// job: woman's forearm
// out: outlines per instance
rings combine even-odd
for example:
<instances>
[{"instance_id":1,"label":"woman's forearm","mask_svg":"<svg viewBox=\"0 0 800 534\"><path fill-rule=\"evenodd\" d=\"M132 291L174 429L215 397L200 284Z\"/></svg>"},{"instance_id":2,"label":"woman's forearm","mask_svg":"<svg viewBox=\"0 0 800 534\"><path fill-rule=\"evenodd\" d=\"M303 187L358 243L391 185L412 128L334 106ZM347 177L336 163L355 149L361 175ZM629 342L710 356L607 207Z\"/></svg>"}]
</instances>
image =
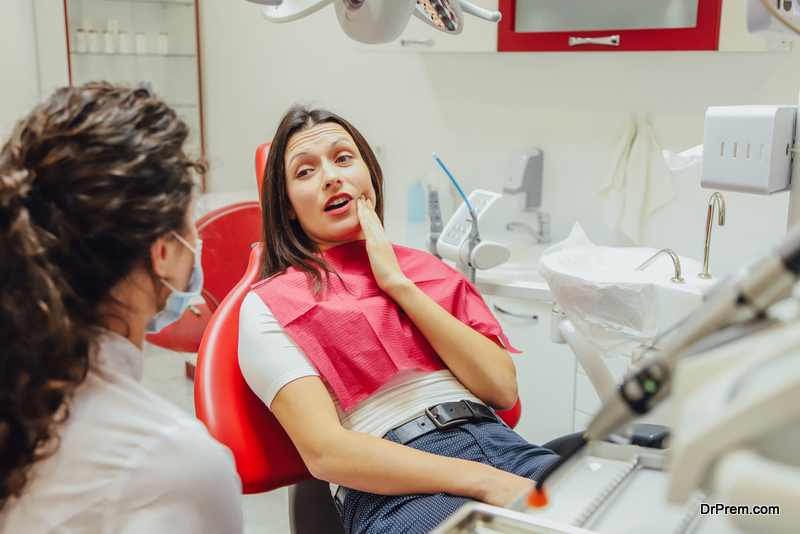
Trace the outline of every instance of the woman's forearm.
<instances>
[{"instance_id":1,"label":"woman's forearm","mask_svg":"<svg viewBox=\"0 0 800 534\"><path fill-rule=\"evenodd\" d=\"M515 367L508 351L454 317L415 285L412 281L405 279L386 287L385 291L403 310L462 384L483 401L497 409L509 409L517 400L517 387Z\"/></svg>"},{"instance_id":2,"label":"woman's forearm","mask_svg":"<svg viewBox=\"0 0 800 534\"><path fill-rule=\"evenodd\" d=\"M492 479L498 475L495 468L481 463L435 455L372 436L342 429L334 437L328 436L324 450L319 451L319 456L309 464L315 477L362 491L386 495L427 494L446 493L481 500L485 499L486 488L492 485Z\"/></svg>"},{"instance_id":3,"label":"woman's forearm","mask_svg":"<svg viewBox=\"0 0 800 534\"><path fill-rule=\"evenodd\" d=\"M387 495L424 494L446 493L471 498L499 506L503 506L516 496L532 487L532 481L481 463L431 454L373 436L359 433L342 428L329 394L318 377L304 377L287 384L277 394L271 406L273 412L297 448L310 472L317 478L363 491Z\"/></svg>"}]
</instances>

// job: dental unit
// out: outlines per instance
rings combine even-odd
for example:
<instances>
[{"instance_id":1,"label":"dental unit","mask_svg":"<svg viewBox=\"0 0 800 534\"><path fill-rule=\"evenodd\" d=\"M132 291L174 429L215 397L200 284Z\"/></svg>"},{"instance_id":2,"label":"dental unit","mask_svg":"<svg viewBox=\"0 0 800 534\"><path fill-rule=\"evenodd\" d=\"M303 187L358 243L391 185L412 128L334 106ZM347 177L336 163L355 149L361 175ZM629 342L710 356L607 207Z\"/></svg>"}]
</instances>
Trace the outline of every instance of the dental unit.
<instances>
[{"instance_id":1,"label":"dental unit","mask_svg":"<svg viewBox=\"0 0 800 534\"><path fill-rule=\"evenodd\" d=\"M431 233L428 244L430 252L438 257L454 261L458 269L474 284L476 269L488 269L498 266L510 258L510 249L503 244L481 239L478 224L479 219L483 216L491 205L503 195L476 189L467 197L463 192L455 179L435 152L433 157L449 178L464 201L444 228L442 228L441 215L438 205L438 192L431 192Z\"/></svg>"},{"instance_id":2,"label":"dental unit","mask_svg":"<svg viewBox=\"0 0 800 534\"><path fill-rule=\"evenodd\" d=\"M784 325L769 317L771 310L791 297L800 275L800 196L790 183L799 179L797 165L792 165L794 140L799 134L795 106L739 106L707 110L703 149L702 186L764 195L790 190L787 235L771 250L759 256L715 285L701 306L669 330L635 352L635 368L612 393L603 395L601 408L581 438L536 483L539 491L548 479L589 443L595 444L650 411L675 391L677 407L673 416L675 424L668 496L670 502L690 502L694 491L714 491L728 501L741 503L768 494L775 503L791 503L799 488L793 444L800 418L793 395L800 385L800 342L797 338L797 314ZM723 195L715 191L709 202L701 279L707 279L709 246L715 206L719 206L719 225L725 225L725 208ZM736 525L750 532L762 532L768 523L771 532L792 532L800 517L783 515L763 524L742 518ZM725 353L730 363L722 364Z\"/></svg>"},{"instance_id":3,"label":"dental unit","mask_svg":"<svg viewBox=\"0 0 800 534\"><path fill-rule=\"evenodd\" d=\"M571 525L592 529L605 518L613 499L629 502L618 493L640 472L663 471L667 485L648 503L661 509L680 502L684 507L672 532L720 532L712 527L698 528L701 506L714 507L711 497L727 504L743 505L778 504L784 509L774 516L741 515L727 518L738 532L795 532L800 516L795 510L800 487L796 439L800 430L800 300L796 291L800 275L800 193L790 184L800 182L800 165L794 164L800 132L796 106L730 106L708 108L702 150L701 186L712 189L770 195L789 191L788 234L773 248L714 285L693 312L665 332L636 348L623 382L616 386L607 369L582 356L598 352L566 317L560 305L555 305L551 336L554 341L568 342L601 399L601 407L583 435L578 435L558 461L537 480L536 492L547 486L556 493L555 503L583 490L569 480L594 469L607 469L598 459L625 462L608 485L602 487ZM671 395L673 402L671 447L660 454L633 451L603 441L652 410ZM533 492L532 499L521 499L510 508L527 515L485 510L479 506L452 520L454 524L469 514L477 521L514 525L501 532L539 532L534 527L515 529L525 524L545 526L552 532L572 532L567 525L550 522L558 506L532 520L530 506L543 499ZM716 191L709 201L701 272L675 288L708 280L711 225L717 208L719 225L724 226L726 215L723 195ZM676 280L683 278L678 257L666 248L638 266L644 270L665 254L673 258ZM797 22L800 35L800 2L795 1L789 19ZM586 527L586 518L594 513L596 522ZM778 319L785 309L794 310L788 318ZM562 512L574 502L561 505Z\"/></svg>"}]
</instances>

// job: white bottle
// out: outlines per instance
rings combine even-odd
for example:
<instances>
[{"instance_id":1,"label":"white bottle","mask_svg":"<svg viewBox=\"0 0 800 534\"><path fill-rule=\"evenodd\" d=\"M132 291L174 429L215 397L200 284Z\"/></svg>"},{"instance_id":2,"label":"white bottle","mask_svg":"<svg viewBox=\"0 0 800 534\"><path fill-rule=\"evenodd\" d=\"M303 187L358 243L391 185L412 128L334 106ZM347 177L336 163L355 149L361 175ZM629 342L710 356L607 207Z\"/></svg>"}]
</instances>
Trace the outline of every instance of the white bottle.
<instances>
[{"instance_id":1,"label":"white bottle","mask_svg":"<svg viewBox=\"0 0 800 534\"><path fill-rule=\"evenodd\" d=\"M168 38L168 32L162 32L159 34L158 47L159 54L166 55L169 53Z\"/></svg>"},{"instance_id":2,"label":"white bottle","mask_svg":"<svg viewBox=\"0 0 800 534\"><path fill-rule=\"evenodd\" d=\"M82 29L78 28L76 34L76 52L81 53L86 53L88 49L86 32Z\"/></svg>"},{"instance_id":3,"label":"white bottle","mask_svg":"<svg viewBox=\"0 0 800 534\"><path fill-rule=\"evenodd\" d=\"M118 36L118 50L120 54L129 54L130 50L128 32L126 31L119 31Z\"/></svg>"},{"instance_id":4,"label":"white bottle","mask_svg":"<svg viewBox=\"0 0 800 534\"><path fill-rule=\"evenodd\" d=\"M113 54L115 50L114 43L113 33L106 29L103 33L104 46L104 50L106 54Z\"/></svg>"},{"instance_id":5,"label":"white bottle","mask_svg":"<svg viewBox=\"0 0 800 534\"><path fill-rule=\"evenodd\" d=\"M88 30L88 53L100 53L100 38L99 34L97 30Z\"/></svg>"},{"instance_id":6,"label":"white bottle","mask_svg":"<svg viewBox=\"0 0 800 534\"><path fill-rule=\"evenodd\" d=\"M144 32L136 32L135 40L136 46L136 54L141 55L146 54L146 37Z\"/></svg>"}]
</instances>

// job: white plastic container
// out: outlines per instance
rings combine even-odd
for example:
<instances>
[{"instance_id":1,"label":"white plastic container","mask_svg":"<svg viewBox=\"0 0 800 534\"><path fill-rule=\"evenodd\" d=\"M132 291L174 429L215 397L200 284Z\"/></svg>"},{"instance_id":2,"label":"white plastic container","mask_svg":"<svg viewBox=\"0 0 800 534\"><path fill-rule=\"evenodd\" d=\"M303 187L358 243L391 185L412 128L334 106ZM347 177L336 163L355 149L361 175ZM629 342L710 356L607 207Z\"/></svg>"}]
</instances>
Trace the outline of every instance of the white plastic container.
<instances>
[{"instance_id":1,"label":"white plastic container","mask_svg":"<svg viewBox=\"0 0 800 534\"><path fill-rule=\"evenodd\" d=\"M100 53L100 36L98 30L89 30L87 35L88 37L88 53Z\"/></svg>"},{"instance_id":2,"label":"white plastic container","mask_svg":"<svg viewBox=\"0 0 800 534\"><path fill-rule=\"evenodd\" d=\"M106 54L114 54L115 50L113 32L109 30L105 30L103 33L104 50Z\"/></svg>"},{"instance_id":3,"label":"white plastic container","mask_svg":"<svg viewBox=\"0 0 800 534\"><path fill-rule=\"evenodd\" d=\"M130 54L130 45L128 33L127 31L120 31L118 34L118 50L120 54Z\"/></svg>"},{"instance_id":4,"label":"white plastic container","mask_svg":"<svg viewBox=\"0 0 800 534\"><path fill-rule=\"evenodd\" d=\"M136 32L135 40L136 48L136 54L142 55L147 53L146 42L146 37L144 32Z\"/></svg>"},{"instance_id":5,"label":"white plastic container","mask_svg":"<svg viewBox=\"0 0 800 534\"><path fill-rule=\"evenodd\" d=\"M81 53L86 53L88 50L87 37L86 32L82 29L77 29L76 36L76 52Z\"/></svg>"}]
</instances>

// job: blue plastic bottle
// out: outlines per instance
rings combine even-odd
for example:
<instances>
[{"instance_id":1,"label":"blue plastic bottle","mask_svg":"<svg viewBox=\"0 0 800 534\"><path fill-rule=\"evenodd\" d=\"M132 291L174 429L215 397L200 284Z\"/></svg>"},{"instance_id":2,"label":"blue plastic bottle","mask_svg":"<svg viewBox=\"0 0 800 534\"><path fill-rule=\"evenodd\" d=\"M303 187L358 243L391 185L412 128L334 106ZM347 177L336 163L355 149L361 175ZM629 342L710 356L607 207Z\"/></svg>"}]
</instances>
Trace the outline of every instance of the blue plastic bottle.
<instances>
[{"instance_id":1,"label":"blue plastic bottle","mask_svg":"<svg viewBox=\"0 0 800 534\"><path fill-rule=\"evenodd\" d=\"M425 195L421 183L416 183L409 186L407 192L408 208L408 222L423 222L425 219Z\"/></svg>"}]
</instances>

